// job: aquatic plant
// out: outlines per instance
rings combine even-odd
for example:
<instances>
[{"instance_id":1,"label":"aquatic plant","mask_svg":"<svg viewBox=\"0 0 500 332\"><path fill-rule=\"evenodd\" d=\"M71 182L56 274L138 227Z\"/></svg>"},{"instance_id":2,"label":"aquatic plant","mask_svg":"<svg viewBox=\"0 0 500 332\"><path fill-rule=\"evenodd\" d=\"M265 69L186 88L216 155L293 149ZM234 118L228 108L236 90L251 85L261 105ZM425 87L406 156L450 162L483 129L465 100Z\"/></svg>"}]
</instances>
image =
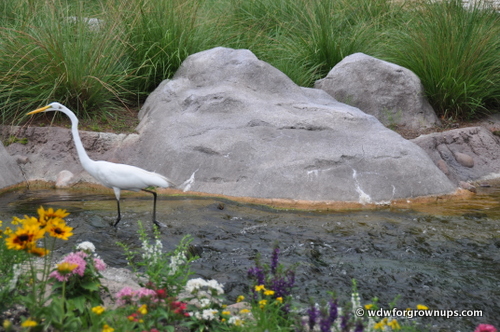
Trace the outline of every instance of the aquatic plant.
<instances>
[{"instance_id":1,"label":"aquatic plant","mask_svg":"<svg viewBox=\"0 0 500 332\"><path fill-rule=\"evenodd\" d=\"M425 331L425 327L416 324L414 319L401 319L394 301L388 310L379 307L377 298L364 305L354 279L350 300L345 303L331 293L326 301L311 304L305 308L294 299L293 292L297 288L294 269L285 267L279 260L280 248L274 247L269 264L261 264L260 259L256 259L256 265L247 271L250 282L249 295L239 295L235 305L227 304L223 285L217 281L200 278L188 279L191 274L190 263L196 258L188 256L190 237L186 236L174 251L169 253L164 252L158 232L152 240L147 238L145 230L140 226L139 235L142 241L142 248L136 252L126 248L130 264L142 278L143 284L137 289L125 287L115 295L116 308L104 307L100 295L105 288L101 285L102 272L107 265L97 256L94 245L89 242L81 243L54 266L50 264L53 246L46 247L56 240L72 237L72 228L65 224L66 211L39 208L37 217L14 218L12 223L22 225L15 230L6 227L0 234L3 244L0 254L24 253L30 269L12 268L8 278L0 275L9 287L1 286L0 295L7 290L10 297L19 299L28 308L28 315L17 322L5 320L2 325L7 332L19 328L32 331L42 330L118 332L125 331L172 332L184 328L194 331L285 331L305 332L309 331L332 332ZM498 332L494 326L480 323L473 332ZM33 264L33 258L41 257L46 262L42 268ZM419 312L431 309L419 303L415 309L405 309ZM53 284L52 292L46 293L46 287L49 283ZM4 256L0 255L0 262L9 265Z\"/></svg>"}]
</instances>

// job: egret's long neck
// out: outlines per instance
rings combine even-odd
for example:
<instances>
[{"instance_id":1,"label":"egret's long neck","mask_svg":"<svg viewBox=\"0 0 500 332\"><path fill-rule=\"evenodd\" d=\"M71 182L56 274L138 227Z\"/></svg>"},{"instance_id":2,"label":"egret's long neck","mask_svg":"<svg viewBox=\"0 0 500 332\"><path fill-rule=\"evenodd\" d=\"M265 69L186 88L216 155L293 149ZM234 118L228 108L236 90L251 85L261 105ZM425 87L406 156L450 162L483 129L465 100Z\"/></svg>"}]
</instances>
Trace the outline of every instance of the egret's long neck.
<instances>
[{"instance_id":1,"label":"egret's long neck","mask_svg":"<svg viewBox=\"0 0 500 332\"><path fill-rule=\"evenodd\" d=\"M65 110L59 110L64 113L70 118L72 125L71 131L72 131L73 138L78 155L81 163L84 169L88 170L88 166L93 162L89 157L86 152L83 146L78 130L78 120L74 113L73 114L70 110L69 112Z\"/></svg>"}]
</instances>

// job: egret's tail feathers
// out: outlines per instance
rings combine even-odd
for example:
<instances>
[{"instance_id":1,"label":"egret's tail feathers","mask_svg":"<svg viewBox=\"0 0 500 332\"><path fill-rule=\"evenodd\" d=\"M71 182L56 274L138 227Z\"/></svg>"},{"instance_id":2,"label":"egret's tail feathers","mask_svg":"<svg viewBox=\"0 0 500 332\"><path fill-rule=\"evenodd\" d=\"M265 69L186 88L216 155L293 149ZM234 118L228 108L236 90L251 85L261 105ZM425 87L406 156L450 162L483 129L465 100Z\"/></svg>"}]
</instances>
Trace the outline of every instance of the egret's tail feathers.
<instances>
[{"instance_id":1,"label":"egret's tail feathers","mask_svg":"<svg viewBox=\"0 0 500 332\"><path fill-rule=\"evenodd\" d=\"M183 192L189 191L192 185L194 184L195 180L195 174L198 170L198 169L192 173L191 177L182 183L179 187Z\"/></svg>"}]
</instances>

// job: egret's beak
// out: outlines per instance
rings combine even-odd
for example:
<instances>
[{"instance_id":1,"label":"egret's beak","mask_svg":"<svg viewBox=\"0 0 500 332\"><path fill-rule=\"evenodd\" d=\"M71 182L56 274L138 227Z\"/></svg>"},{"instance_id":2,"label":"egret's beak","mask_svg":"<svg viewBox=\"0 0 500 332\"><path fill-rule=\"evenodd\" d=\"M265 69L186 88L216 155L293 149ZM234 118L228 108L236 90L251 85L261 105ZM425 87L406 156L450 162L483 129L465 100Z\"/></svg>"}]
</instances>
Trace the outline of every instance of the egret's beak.
<instances>
[{"instance_id":1,"label":"egret's beak","mask_svg":"<svg viewBox=\"0 0 500 332\"><path fill-rule=\"evenodd\" d=\"M48 105L47 106L37 109L26 114L29 115L30 115L38 113L45 111L51 107L52 106Z\"/></svg>"}]
</instances>

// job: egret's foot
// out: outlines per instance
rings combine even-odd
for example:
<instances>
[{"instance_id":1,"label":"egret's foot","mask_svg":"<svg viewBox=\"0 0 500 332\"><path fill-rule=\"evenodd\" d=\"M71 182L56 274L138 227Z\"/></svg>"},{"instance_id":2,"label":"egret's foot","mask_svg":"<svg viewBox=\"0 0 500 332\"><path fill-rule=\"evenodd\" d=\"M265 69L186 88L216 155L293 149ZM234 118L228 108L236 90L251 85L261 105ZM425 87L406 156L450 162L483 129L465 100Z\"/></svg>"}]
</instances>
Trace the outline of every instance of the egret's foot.
<instances>
[{"instance_id":1,"label":"egret's foot","mask_svg":"<svg viewBox=\"0 0 500 332\"><path fill-rule=\"evenodd\" d=\"M162 229L160 228L165 227L165 225L161 223L156 220L153 220L153 223L155 226L156 227L159 229Z\"/></svg>"}]
</instances>

